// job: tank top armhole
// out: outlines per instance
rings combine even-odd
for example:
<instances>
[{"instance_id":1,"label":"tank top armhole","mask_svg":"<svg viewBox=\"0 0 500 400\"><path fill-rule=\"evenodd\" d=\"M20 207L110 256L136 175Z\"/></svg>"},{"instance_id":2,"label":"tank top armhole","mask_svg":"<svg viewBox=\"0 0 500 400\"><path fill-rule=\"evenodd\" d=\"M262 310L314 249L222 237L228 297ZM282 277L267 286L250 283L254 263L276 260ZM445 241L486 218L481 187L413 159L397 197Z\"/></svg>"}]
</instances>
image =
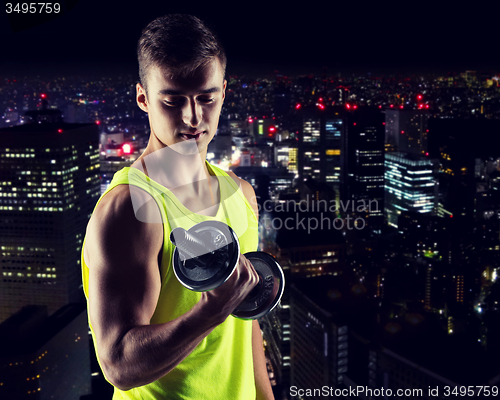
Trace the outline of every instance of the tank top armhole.
<instances>
[{"instance_id":1,"label":"tank top armhole","mask_svg":"<svg viewBox=\"0 0 500 400\"><path fill-rule=\"evenodd\" d=\"M166 212L163 208L162 200L157 195L151 183L151 179L147 174L147 170L143 164L144 172L142 172L132 167L126 167L122 169L115 174L111 183L101 198L116 186L125 185L133 186L145 192L155 203L158 209L160 215L162 226L163 237L162 245L157 257L160 275L160 279L163 280L162 269L163 256L165 251L165 247L166 223L168 226L168 220L166 217Z\"/></svg>"},{"instance_id":2,"label":"tank top armhole","mask_svg":"<svg viewBox=\"0 0 500 400\"><path fill-rule=\"evenodd\" d=\"M213 165L207 162L207 163L212 170L216 175L226 177L230 179L227 179L228 184L232 186L235 191L241 196L244 201L246 205L252 212L253 217L256 223L257 222L258 224L258 220L254 210L249 201L243 192L243 189L241 185L236 183L233 177L230 175L225 171L220 168Z\"/></svg>"}]
</instances>

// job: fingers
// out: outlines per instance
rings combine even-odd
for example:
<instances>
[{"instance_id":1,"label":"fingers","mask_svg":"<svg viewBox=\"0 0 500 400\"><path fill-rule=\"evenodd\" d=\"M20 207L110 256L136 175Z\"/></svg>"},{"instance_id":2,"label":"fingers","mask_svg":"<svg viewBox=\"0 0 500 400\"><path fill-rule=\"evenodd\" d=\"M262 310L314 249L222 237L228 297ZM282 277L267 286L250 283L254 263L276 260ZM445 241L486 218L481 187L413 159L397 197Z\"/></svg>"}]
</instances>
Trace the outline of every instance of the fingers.
<instances>
[{"instance_id":1,"label":"fingers","mask_svg":"<svg viewBox=\"0 0 500 400\"><path fill-rule=\"evenodd\" d=\"M209 309L214 310L214 315L222 315L224 320L249 296L252 291L258 284L260 279L258 274L249 260L241 253L237 265L230 277L220 286L212 290L203 293L202 298L208 302Z\"/></svg>"},{"instance_id":2,"label":"fingers","mask_svg":"<svg viewBox=\"0 0 500 400\"><path fill-rule=\"evenodd\" d=\"M250 261L242 254L240 254L239 264L237 270L238 268L243 276L242 279L248 281L248 286L251 288L255 287L259 281L259 276Z\"/></svg>"},{"instance_id":3,"label":"fingers","mask_svg":"<svg viewBox=\"0 0 500 400\"><path fill-rule=\"evenodd\" d=\"M212 291L216 294L226 296L237 302L241 301L259 282L259 276L248 259L244 255L240 254L239 260L237 265L233 272L227 281L217 288Z\"/></svg>"}]
</instances>

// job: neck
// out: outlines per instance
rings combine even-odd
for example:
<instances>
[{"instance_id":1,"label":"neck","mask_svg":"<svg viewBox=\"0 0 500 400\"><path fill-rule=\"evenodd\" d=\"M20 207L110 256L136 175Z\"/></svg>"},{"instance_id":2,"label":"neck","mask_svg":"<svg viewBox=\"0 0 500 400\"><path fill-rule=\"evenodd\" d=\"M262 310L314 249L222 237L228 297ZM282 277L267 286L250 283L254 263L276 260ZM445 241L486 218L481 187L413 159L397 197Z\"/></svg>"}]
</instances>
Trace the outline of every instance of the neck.
<instances>
[{"instance_id":1,"label":"neck","mask_svg":"<svg viewBox=\"0 0 500 400\"><path fill-rule=\"evenodd\" d=\"M195 191L199 191L201 185L206 185L208 179L209 173L206 163L206 149L199 151L194 141L186 141L169 146L166 146L156 149L149 144L144 152L132 166L141 170L154 180L170 190L191 185Z\"/></svg>"}]
</instances>

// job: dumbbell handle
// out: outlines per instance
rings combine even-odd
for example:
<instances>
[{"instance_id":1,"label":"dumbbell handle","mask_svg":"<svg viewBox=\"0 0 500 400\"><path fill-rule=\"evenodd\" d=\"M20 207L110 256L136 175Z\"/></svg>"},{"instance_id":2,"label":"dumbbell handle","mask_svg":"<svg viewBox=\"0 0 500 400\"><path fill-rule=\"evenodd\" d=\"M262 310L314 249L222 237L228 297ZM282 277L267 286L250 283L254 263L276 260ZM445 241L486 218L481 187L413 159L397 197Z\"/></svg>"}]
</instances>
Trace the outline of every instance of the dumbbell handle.
<instances>
[{"instance_id":1,"label":"dumbbell handle","mask_svg":"<svg viewBox=\"0 0 500 400\"><path fill-rule=\"evenodd\" d=\"M183 228L180 227L173 229L170 235L170 239L173 244L183 253L191 258L193 257L197 257L203 254L211 253L213 251L208 248L206 244Z\"/></svg>"}]
</instances>

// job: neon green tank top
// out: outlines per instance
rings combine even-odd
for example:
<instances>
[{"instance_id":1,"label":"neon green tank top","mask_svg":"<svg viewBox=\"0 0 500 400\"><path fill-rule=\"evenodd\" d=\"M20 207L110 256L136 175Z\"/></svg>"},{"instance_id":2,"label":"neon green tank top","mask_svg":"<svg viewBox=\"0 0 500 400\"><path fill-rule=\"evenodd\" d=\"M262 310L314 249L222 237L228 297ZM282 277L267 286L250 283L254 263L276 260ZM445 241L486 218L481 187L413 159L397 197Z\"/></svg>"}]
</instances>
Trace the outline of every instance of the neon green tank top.
<instances>
[{"instance_id":1,"label":"neon green tank top","mask_svg":"<svg viewBox=\"0 0 500 400\"><path fill-rule=\"evenodd\" d=\"M252 322L238 319L230 315L223 324L218 326L176 367L161 379L146 385L126 391L122 391L115 387L113 400L122 399L204 399L219 399L243 400L256 398L252 349ZM134 185L144 190L154 198L162 215L164 231L164 241L160 267L161 279L161 289L156 309L150 323L155 324L164 323L174 319L188 311L200 300L201 294L184 288L177 280L171 266L174 245L169 240L170 231L179 226L187 229L204 220L216 220L224 222L233 228L239 239L241 253L258 250L258 222L252 208L234 180L225 172L207 162L207 166L217 178L219 183L221 202L216 216L212 217L194 213L186 208L168 189L152 180L136 168L124 168L115 174L109 187L101 198L114 187L121 184ZM82 248L82 271L84 292L88 299L88 268L84 261Z\"/></svg>"}]
</instances>

